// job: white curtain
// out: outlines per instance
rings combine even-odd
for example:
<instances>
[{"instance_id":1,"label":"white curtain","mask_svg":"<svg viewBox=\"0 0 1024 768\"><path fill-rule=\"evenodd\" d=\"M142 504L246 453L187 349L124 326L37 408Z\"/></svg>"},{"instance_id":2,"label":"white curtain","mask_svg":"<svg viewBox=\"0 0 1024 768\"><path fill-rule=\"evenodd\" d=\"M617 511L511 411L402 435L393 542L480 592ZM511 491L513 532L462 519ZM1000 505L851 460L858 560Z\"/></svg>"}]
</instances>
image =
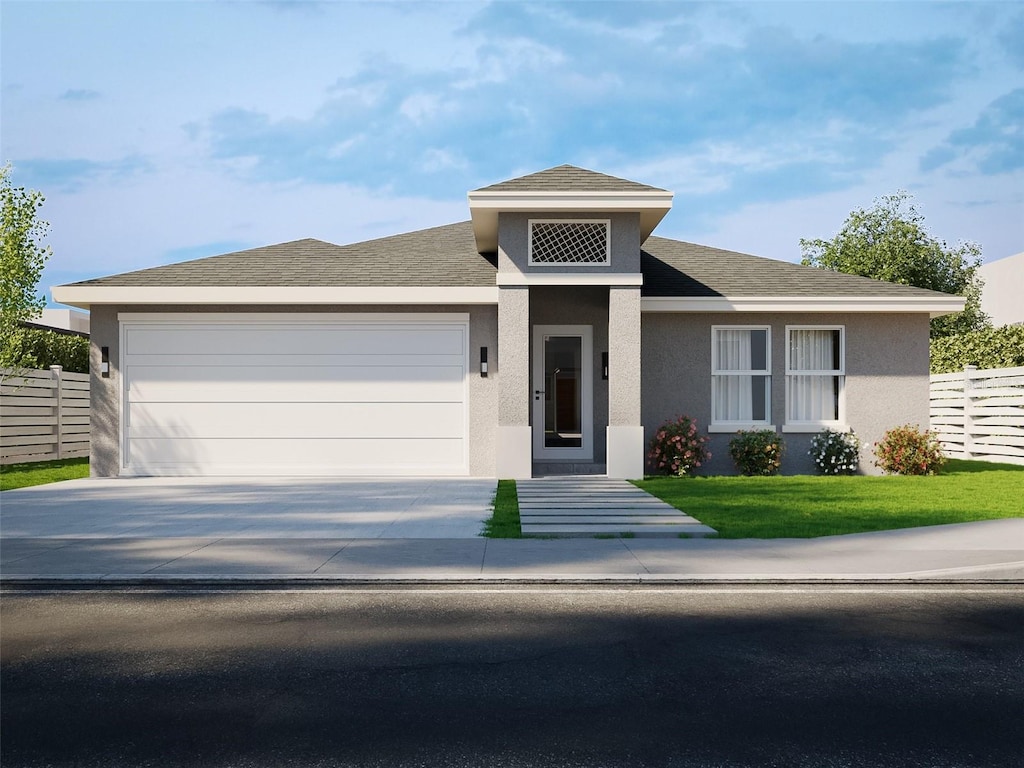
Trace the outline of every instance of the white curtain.
<instances>
[{"instance_id":1,"label":"white curtain","mask_svg":"<svg viewBox=\"0 0 1024 768\"><path fill-rule=\"evenodd\" d=\"M789 421L831 421L837 418L837 395L835 383L837 377L833 374L819 375L791 375L788 381ZM790 330L789 367L791 371L835 371L835 335L831 329Z\"/></svg>"},{"instance_id":2,"label":"white curtain","mask_svg":"<svg viewBox=\"0 0 1024 768\"><path fill-rule=\"evenodd\" d=\"M716 375L714 379L714 398L715 406L714 421L752 421L752 377L748 375ZM717 365L719 371L750 371L752 366L751 331L744 329L730 330L718 329L716 339L716 349Z\"/></svg>"}]
</instances>

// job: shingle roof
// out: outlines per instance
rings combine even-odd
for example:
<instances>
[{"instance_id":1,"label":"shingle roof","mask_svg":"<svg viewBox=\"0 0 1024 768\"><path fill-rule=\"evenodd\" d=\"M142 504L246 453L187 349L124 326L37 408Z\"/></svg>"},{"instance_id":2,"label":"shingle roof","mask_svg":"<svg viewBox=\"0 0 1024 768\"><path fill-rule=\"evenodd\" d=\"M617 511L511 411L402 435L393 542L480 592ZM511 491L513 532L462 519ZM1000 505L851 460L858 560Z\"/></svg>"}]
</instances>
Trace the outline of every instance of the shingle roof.
<instances>
[{"instance_id":1,"label":"shingle roof","mask_svg":"<svg viewBox=\"0 0 1024 768\"><path fill-rule=\"evenodd\" d=\"M496 282L496 254L477 254L470 221L342 246L313 239L305 239L84 281L74 285L171 287L176 286L338 286L342 287L441 286L494 286ZM942 295L935 292L654 236L646 240L640 257L644 280L642 292L645 296L709 297L718 296L924 297Z\"/></svg>"},{"instance_id":2,"label":"shingle roof","mask_svg":"<svg viewBox=\"0 0 1024 768\"><path fill-rule=\"evenodd\" d=\"M84 281L74 285L145 286L491 286L495 284L496 256L477 253L470 221L454 224L343 246L312 239L305 239Z\"/></svg>"},{"instance_id":3,"label":"shingle roof","mask_svg":"<svg viewBox=\"0 0 1024 768\"><path fill-rule=\"evenodd\" d=\"M502 192L507 191L528 192L532 191L569 192L610 192L667 191L659 188L566 164L520 177L504 181L475 190L477 192Z\"/></svg>"},{"instance_id":4,"label":"shingle roof","mask_svg":"<svg viewBox=\"0 0 1024 768\"><path fill-rule=\"evenodd\" d=\"M910 286L902 285L695 244L652 236L644 244L641 255L641 268L644 278L642 294L646 296L689 297L740 296L757 297L779 296L784 297L814 296L823 297L937 297L945 294Z\"/></svg>"}]
</instances>

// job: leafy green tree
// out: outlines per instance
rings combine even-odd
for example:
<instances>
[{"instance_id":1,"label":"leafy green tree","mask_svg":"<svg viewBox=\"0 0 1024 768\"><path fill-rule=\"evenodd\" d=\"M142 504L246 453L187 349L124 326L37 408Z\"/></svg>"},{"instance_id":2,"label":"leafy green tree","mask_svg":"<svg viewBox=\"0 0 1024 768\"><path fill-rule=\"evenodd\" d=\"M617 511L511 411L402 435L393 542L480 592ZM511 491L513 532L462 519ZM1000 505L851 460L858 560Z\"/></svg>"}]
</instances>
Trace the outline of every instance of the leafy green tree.
<instances>
[{"instance_id":1,"label":"leafy green tree","mask_svg":"<svg viewBox=\"0 0 1024 768\"><path fill-rule=\"evenodd\" d=\"M0 202L2 206L2 248L0 252L0 367L19 368L24 364L24 347L17 342L21 322L37 317L45 305L45 298L37 292L37 286L45 263L51 254L51 247L41 244L49 229L48 223L38 218L38 212L45 200L41 192L13 186L11 179L11 165L6 163L0 170Z\"/></svg>"},{"instance_id":2,"label":"leafy green tree","mask_svg":"<svg viewBox=\"0 0 1024 768\"><path fill-rule=\"evenodd\" d=\"M963 370L964 366L973 365L980 369L993 368L1006 368L1024 366L1024 325L1010 325L932 339L930 346L930 373L948 373Z\"/></svg>"},{"instance_id":3,"label":"leafy green tree","mask_svg":"<svg viewBox=\"0 0 1024 768\"><path fill-rule=\"evenodd\" d=\"M976 270L981 262L981 247L974 242L962 242L953 248L929 235L924 225L924 218L914 205L912 196L903 190L875 201L873 208L855 210L849 214L840 232L831 240L801 239L802 263L806 265L964 296L966 300L965 311L931 320L931 337L936 338L990 327L989 320L980 307L982 281Z\"/></svg>"}]
</instances>

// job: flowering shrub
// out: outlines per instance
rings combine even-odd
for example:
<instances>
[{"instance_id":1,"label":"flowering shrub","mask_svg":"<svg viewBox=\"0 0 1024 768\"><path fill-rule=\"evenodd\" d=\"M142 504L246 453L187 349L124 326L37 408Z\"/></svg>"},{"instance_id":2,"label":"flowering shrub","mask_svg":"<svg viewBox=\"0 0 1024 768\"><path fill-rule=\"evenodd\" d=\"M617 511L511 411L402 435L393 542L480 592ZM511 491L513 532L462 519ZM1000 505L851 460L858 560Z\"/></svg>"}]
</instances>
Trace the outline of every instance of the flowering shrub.
<instances>
[{"instance_id":1,"label":"flowering shrub","mask_svg":"<svg viewBox=\"0 0 1024 768\"><path fill-rule=\"evenodd\" d=\"M739 431L729 444L729 452L742 474L750 476L770 476L778 473L785 448L783 439L772 430Z\"/></svg>"},{"instance_id":2,"label":"flowering shrub","mask_svg":"<svg viewBox=\"0 0 1024 768\"><path fill-rule=\"evenodd\" d=\"M888 430L881 441L874 444L876 459L874 463L886 473L908 475L933 475L946 462L939 441L932 432L926 430L922 433L917 426L905 425Z\"/></svg>"},{"instance_id":3,"label":"flowering shrub","mask_svg":"<svg viewBox=\"0 0 1024 768\"><path fill-rule=\"evenodd\" d=\"M829 475L851 475L856 472L859 462L860 441L854 433L842 433L830 429L826 429L813 436L808 454L813 460L818 473Z\"/></svg>"},{"instance_id":4,"label":"flowering shrub","mask_svg":"<svg viewBox=\"0 0 1024 768\"><path fill-rule=\"evenodd\" d=\"M670 474L682 477L687 475L707 461L712 456L705 446L708 440L706 436L698 435L696 422L688 416L681 416L662 425L651 441L647 457L652 474Z\"/></svg>"}]
</instances>

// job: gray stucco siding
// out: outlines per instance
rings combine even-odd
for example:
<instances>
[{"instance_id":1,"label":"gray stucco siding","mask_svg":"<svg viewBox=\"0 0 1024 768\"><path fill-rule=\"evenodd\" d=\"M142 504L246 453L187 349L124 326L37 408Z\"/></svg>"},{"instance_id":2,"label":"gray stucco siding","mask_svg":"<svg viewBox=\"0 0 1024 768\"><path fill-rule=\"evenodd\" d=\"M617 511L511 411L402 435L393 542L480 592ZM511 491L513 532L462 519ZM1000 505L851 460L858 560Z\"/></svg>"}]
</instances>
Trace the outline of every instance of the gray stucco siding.
<instances>
[{"instance_id":1,"label":"gray stucco siding","mask_svg":"<svg viewBox=\"0 0 1024 768\"><path fill-rule=\"evenodd\" d=\"M500 213L498 228L498 273L555 274L573 274L640 273L640 216L635 213L561 213L540 212L536 213ZM579 220L602 219L610 220L610 263L606 265L554 265L530 266L529 261L529 223L530 219L559 220Z\"/></svg>"},{"instance_id":2,"label":"gray stucco siding","mask_svg":"<svg viewBox=\"0 0 1024 768\"><path fill-rule=\"evenodd\" d=\"M219 306L147 305L107 306L91 307L91 398L92 418L90 471L93 476L112 477L119 474L120 408L121 381L118 313L225 313L323 313L469 313L469 467L471 476L491 477L495 475L495 415L498 405L498 386L501 364L497 343L497 306L454 305L434 306L375 306L355 305L333 306ZM99 373L100 348L109 346L110 378L102 378ZM489 372L486 378L480 376L479 349L488 346Z\"/></svg>"},{"instance_id":3,"label":"gray stucco siding","mask_svg":"<svg viewBox=\"0 0 1024 768\"><path fill-rule=\"evenodd\" d=\"M785 474L812 473L813 465L807 454L812 433L782 432L785 421L785 350L787 325L837 325L845 327L845 420L862 441L860 470L865 473L877 474L871 446L890 428L907 423L928 427L928 316L924 314L795 314L739 313L690 314L686 313L645 313L642 317L643 421L647 443L661 424L682 413L695 418L704 432L711 422L711 330L714 325L768 325L771 329L771 422L785 439L787 449L782 469ZM736 469L727 452L731 433L710 434L709 447L713 455L705 469L707 474L734 474Z\"/></svg>"}]
</instances>

